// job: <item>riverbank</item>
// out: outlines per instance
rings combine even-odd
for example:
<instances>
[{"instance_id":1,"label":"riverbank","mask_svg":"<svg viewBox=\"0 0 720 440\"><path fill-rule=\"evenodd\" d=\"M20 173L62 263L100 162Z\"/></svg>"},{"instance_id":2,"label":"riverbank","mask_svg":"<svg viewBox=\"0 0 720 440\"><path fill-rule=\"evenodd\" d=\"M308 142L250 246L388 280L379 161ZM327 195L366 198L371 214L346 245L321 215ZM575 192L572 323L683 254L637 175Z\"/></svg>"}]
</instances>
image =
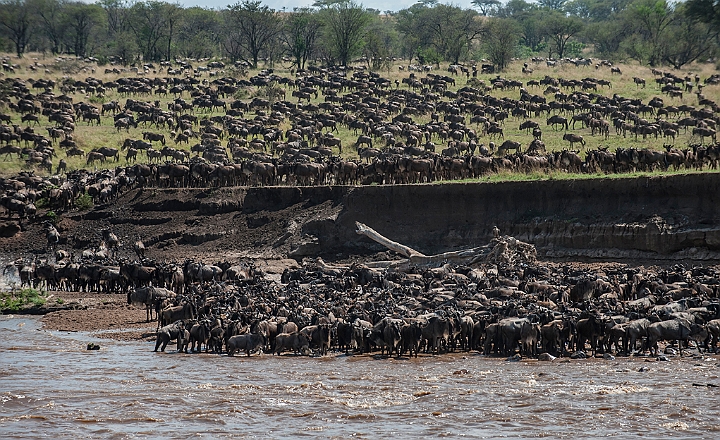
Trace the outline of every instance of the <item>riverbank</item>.
<instances>
[{"instance_id":1,"label":"riverbank","mask_svg":"<svg viewBox=\"0 0 720 440\"><path fill-rule=\"evenodd\" d=\"M107 294L80 292L53 291L47 293L45 304L39 305L26 306L16 311L4 311L3 315L42 315L40 319L43 329L67 332L87 332L96 337L121 341L146 340L155 338L156 320L147 324L145 310L127 304L127 297L123 294Z\"/></svg>"},{"instance_id":2,"label":"riverbank","mask_svg":"<svg viewBox=\"0 0 720 440\"><path fill-rule=\"evenodd\" d=\"M101 231L110 230L121 240L116 257L135 259L132 243L142 239L148 257L158 261L201 260L205 262L246 259L323 258L328 262L360 256L367 257L387 251L382 246L355 233L355 222L362 222L381 234L427 254L438 253L485 245L492 237L494 228L536 246L540 258L555 261L691 262L720 263L720 173L711 173L630 178L584 179L554 181L350 187L244 187L193 189L134 189L121 194L118 199L83 212L56 213L53 219L60 234L59 248L75 254L100 246ZM44 216L20 225L0 243L0 252L5 262L45 255L46 240L43 225Z\"/></svg>"}]
</instances>

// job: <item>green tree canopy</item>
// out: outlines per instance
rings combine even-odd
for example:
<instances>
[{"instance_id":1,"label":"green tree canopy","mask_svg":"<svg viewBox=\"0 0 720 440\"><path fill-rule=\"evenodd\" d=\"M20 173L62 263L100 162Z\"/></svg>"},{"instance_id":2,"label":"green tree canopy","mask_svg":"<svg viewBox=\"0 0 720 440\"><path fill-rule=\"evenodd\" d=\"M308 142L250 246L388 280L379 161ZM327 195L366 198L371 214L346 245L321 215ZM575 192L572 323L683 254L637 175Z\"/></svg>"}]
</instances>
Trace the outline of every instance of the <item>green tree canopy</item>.
<instances>
[{"instance_id":1,"label":"green tree canopy","mask_svg":"<svg viewBox=\"0 0 720 440\"><path fill-rule=\"evenodd\" d=\"M326 50L327 61L345 66L349 64L353 58L361 53L364 42L365 27L372 20L369 12L359 4L351 0L347 0L332 3L323 7L319 13L323 24L323 40Z\"/></svg>"}]
</instances>

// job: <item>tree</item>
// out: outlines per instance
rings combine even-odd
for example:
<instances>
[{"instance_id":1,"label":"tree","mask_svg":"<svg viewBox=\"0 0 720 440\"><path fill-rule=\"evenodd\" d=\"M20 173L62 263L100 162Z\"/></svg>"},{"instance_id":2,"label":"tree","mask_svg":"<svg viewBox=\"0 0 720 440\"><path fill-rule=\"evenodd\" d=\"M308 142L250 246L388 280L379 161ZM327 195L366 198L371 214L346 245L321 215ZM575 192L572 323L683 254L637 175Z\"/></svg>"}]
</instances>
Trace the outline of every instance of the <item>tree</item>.
<instances>
[{"instance_id":1,"label":"tree","mask_svg":"<svg viewBox=\"0 0 720 440\"><path fill-rule=\"evenodd\" d=\"M410 8L398 12L397 19L398 30L404 35L406 51L416 56L426 53L436 53L452 63L458 63L461 57L467 54L473 42L481 34L482 24L476 11L443 4L439 4L432 8L415 5Z\"/></svg>"},{"instance_id":2,"label":"tree","mask_svg":"<svg viewBox=\"0 0 720 440\"><path fill-rule=\"evenodd\" d=\"M0 28L14 44L17 56L22 57L26 50L31 36L32 16L30 5L22 0L5 0L0 3Z\"/></svg>"},{"instance_id":3,"label":"tree","mask_svg":"<svg viewBox=\"0 0 720 440\"><path fill-rule=\"evenodd\" d=\"M412 59L417 58L421 64L425 64L426 60L420 60L422 54L431 49L433 36L429 31L426 18L429 8L423 5L418 3L409 8L398 11L395 17L396 23L396 28L400 34L402 55Z\"/></svg>"},{"instance_id":4,"label":"tree","mask_svg":"<svg viewBox=\"0 0 720 440\"><path fill-rule=\"evenodd\" d=\"M178 27L178 23L183 19L184 10L176 4L169 4L167 3L163 5L163 12L166 26L165 37L167 41L166 44L166 60L172 60L172 41L176 34Z\"/></svg>"},{"instance_id":5,"label":"tree","mask_svg":"<svg viewBox=\"0 0 720 440\"><path fill-rule=\"evenodd\" d=\"M666 31L676 19L675 15L669 5L665 0L637 0L628 6L628 19L632 22L637 34L636 41L642 43L634 47L642 47L642 53L638 54L634 57L640 59L637 55L647 58L648 63L653 66L661 62L663 58L665 39L664 35Z\"/></svg>"},{"instance_id":6,"label":"tree","mask_svg":"<svg viewBox=\"0 0 720 440\"><path fill-rule=\"evenodd\" d=\"M562 11L564 8L566 1L567 0L538 0L538 4L543 8L544 8L555 11Z\"/></svg>"},{"instance_id":7,"label":"tree","mask_svg":"<svg viewBox=\"0 0 720 440\"><path fill-rule=\"evenodd\" d=\"M522 41L524 45L534 52L539 52L546 46L544 42L545 36L542 20L544 13L538 10L533 10L532 12L528 13L519 20Z\"/></svg>"},{"instance_id":8,"label":"tree","mask_svg":"<svg viewBox=\"0 0 720 440\"><path fill-rule=\"evenodd\" d=\"M223 46L233 61L238 60L244 61L256 69L261 52L271 50L270 46L275 44L281 29L280 20L274 10L258 1L245 0L241 3L237 3L229 7L225 15L225 22Z\"/></svg>"},{"instance_id":9,"label":"tree","mask_svg":"<svg viewBox=\"0 0 720 440\"><path fill-rule=\"evenodd\" d=\"M677 69L702 57L708 56L711 52L716 47L714 43L717 37L720 29L714 28L708 23L701 22L690 16L685 10L686 5L681 4L676 7L675 12L676 16L667 33L669 37L665 46L665 51L663 55L663 60Z\"/></svg>"},{"instance_id":10,"label":"tree","mask_svg":"<svg viewBox=\"0 0 720 440\"><path fill-rule=\"evenodd\" d=\"M720 30L720 0L687 0L685 9L684 10L685 14L690 17L708 24L716 30Z\"/></svg>"},{"instance_id":11,"label":"tree","mask_svg":"<svg viewBox=\"0 0 720 440\"><path fill-rule=\"evenodd\" d=\"M352 0L347 0L331 4L323 8L320 12L323 24L323 36L328 55L339 64L345 66L349 64L353 57L360 53L364 42L363 38L365 26L369 23L371 16L363 7Z\"/></svg>"},{"instance_id":12,"label":"tree","mask_svg":"<svg viewBox=\"0 0 720 440\"><path fill-rule=\"evenodd\" d=\"M164 51L168 60L170 55L166 50L169 48L169 40L173 38L174 25L178 19L178 10L177 6L157 1L146 1L133 4L130 10L130 16L128 22L128 26L134 34L139 48L145 61L158 61L162 59Z\"/></svg>"},{"instance_id":13,"label":"tree","mask_svg":"<svg viewBox=\"0 0 720 440\"><path fill-rule=\"evenodd\" d=\"M509 0L505 6L498 9L497 16L505 18L513 18L520 19L525 16L529 13L538 7L534 4L529 3L524 0Z\"/></svg>"},{"instance_id":14,"label":"tree","mask_svg":"<svg viewBox=\"0 0 720 440\"><path fill-rule=\"evenodd\" d=\"M472 43L481 34L481 23L476 18L477 13L469 9L463 10L457 7L442 4L435 7L434 19L431 24L435 37L435 43L439 53L444 54L446 59L456 64L459 62L460 57L468 51Z\"/></svg>"},{"instance_id":15,"label":"tree","mask_svg":"<svg viewBox=\"0 0 720 440\"><path fill-rule=\"evenodd\" d=\"M554 12L547 15L541 22L541 26L544 30L545 37L549 42L549 57L552 57L553 53L557 54L558 58L563 58L565 55L566 47L569 40L583 30L583 23L575 17L568 17L558 12Z\"/></svg>"},{"instance_id":16,"label":"tree","mask_svg":"<svg viewBox=\"0 0 720 440\"><path fill-rule=\"evenodd\" d=\"M371 70L376 71L390 68L390 59L393 55L393 49L396 45L397 41L397 33L388 16L375 15L369 24L366 28L365 43L363 50L363 54Z\"/></svg>"},{"instance_id":17,"label":"tree","mask_svg":"<svg viewBox=\"0 0 720 440\"><path fill-rule=\"evenodd\" d=\"M128 6L125 0L101 0L97 3L104 9L106 14L108 35L112 36L128 30L127 23L129 12Z\"/></svg>"},{"instance_id":18,"label":"tree","mask_svg":"<svg viewBox=\"0 0 720 440\"><path fill-rule=\"evenodd\" d=\"M38 22L43 33L48 40L52 54L60 53L65 31L64 19L66 5L63 0L27 0L38 18Z\"/></svg>"},{"instance_id":19,"label":"tree","mask_svg":"<svg viewBox=\"0 0 720 440\"><path fill-rule=\"evenodd\" d=\"M498 0L474 0L470 3L477 8L482 16L494 15L500 6L501 6L501 2Z\"/></svg>"},{"instance_id":20,"label":"tree","mask_svg":"<svg viewBox=\"0 0 720 440\"><path fill-rule=\"evenodd\" d=\"M184 10L182 15L182 19L178 25L177 40L177 51L182 56L192 58L208 58L216 55L217 49L220 42L220 22L218 12L200 7L192 7Z\"/></svg>"},{"instance_id":21,"label":"tree","mask_svg":"<svg viewBox=\"0 0 720 440\"><path fill-rule=\"evenodd\" d=\"M317 12L308 8L296 9L285 17L282 28L281 39L287 51L294 61L294 65L300 69L304 69L307 62L315 51L317 42L320 35L322 24Z\"/></svg>"},{"instance_id":22,"label":"tree","mask_svg":"<svg viewBox=\"0 0 720 440\"><path fill-rule=\"evenodd\" d=\"M88 4L81 2L68 3L65 7L65 25L67 30L65 35L68 40L67 46L71 48L76 56L84 57L87 55L88 43L92 29L102 21L103 12L100 6Z\"/></svg>"},{"instance_id":23,"label":"tree","mask_svg":"<svg viewBox=\"0 0 720 440\"><path fill-rule=\"evenodd\" d=\"M519 26L515 20L503 18L496 18L489 21L486 26L483 36L483 46L488 58L498 70L502 71L506 68L516 53L519 40L518 36L520 32Z\"/></svg>"},{"instance_id":24,"label":"tree","mask_svg":"<svg viewBox=\"0 0 720 440\"><path fill-rule=\"evenodd\" d=\"M586 40L594 44L595 52L599 55L605 57L616 57L621 51L621 47L623 43L632 33L632 27L627 21L619 18L600 22L591 23L587 26L584 33Z\"/></svg>"}]
</instances>

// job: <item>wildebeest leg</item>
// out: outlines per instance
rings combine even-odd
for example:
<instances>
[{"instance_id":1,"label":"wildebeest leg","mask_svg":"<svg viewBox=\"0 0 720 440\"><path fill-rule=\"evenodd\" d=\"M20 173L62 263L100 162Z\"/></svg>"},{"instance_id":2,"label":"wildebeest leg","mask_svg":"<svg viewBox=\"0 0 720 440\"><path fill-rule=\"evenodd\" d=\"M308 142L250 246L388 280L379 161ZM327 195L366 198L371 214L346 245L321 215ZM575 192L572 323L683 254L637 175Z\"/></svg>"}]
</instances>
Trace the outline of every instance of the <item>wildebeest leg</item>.
<instances>
[{"instance_id":1,"label":"wildebeest leg","mask_svg":"<svg viewBox=\"0 0 720 440\"><path fill-rule=\"evenodd\" d=\"M166 347L170 340L170 335L166 333L159 333L157 336L156 342L156 346L154 350L156 352L158 348L162 345L161 350L163 352L164 352Z\"/></svg>"}]
</instances>

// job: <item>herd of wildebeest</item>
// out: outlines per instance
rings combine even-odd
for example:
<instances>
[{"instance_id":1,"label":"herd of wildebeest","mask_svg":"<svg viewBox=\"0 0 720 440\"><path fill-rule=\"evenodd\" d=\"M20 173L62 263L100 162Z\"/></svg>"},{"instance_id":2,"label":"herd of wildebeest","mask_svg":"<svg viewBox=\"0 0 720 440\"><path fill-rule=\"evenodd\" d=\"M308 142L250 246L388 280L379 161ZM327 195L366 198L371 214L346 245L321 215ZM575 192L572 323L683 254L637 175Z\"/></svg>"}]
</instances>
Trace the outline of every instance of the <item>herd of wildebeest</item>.
<instances>
[{"instance_id":1,"label":"herd of wildebeest","mask_svg":"<svg viewBox=\"0 0 720 440\"><path fill-rule=\"evenodd\" d=\"M459 179L506 171L562 170L579 173L717 167L720 151L715 136L718 106L701 95L702 86L716 84L720 77L682 78L666 72L653 72L659 89L673 99L696 89L699 107L666 105L658 95L648 102L597 93L610 82L586 78L580 81L549 77L524 83L499 77L454 90L455 77L416 69L401 81L390 81L373 72L348 69L311 69L287 78L266 70L246 80L231 78L200 79L168 67L167 77L123 77L104 82L94 78L61 81L3 78L4 108L19 113L21 124L11 124L15 117L0 113L0 156L18 158L53 175L44 178L29 170L0 180L1 202L9 217L34 218L38 199L58 213L71 209L84 193L98 203L111 203L122 191L137 187L203 187L251 185L397 184ZM658 355L657 341L676 341L680 356L692 340L698 350L716 351L720 330L720 273L713 268L676 266L665 271L629 267L590 271L563 264L525 263L380 270L360 264L340 268L312 262L285 271L280 282L270 280L250 264L156 263L144 257L142 242L134 244L138 258L133 262L114 259L115 235L104 230L104 247L74 259L59 250L54 262L16 261L21 283L51 290L102 291L128 294L128 303L141 304L158 317L156 351L175 339L179 351L254 352L325 354L330 350L398 356L473 350L503 356L581 356L610 353ZM82 150L72 137L76 124L106 125L117 133L144 126L143 139L126 139L121 145ZM586 150L584 160L573 146L586 144L578 130L590 130L590 136L665 137L667 151L627 148ZM70 156L85 156L87 166L106 165L108 170L68 170L65 158L56 163L56 146ZM569 149L546 152L541 129L562 130ZM504 127L514 119L535 139L525 147L505 137ZM102 97L112 89L125 98L98 105L74 101L69 92ZM240 88L250 86L266 93L249 101L232 98ZM55 250L60 236L51 223L46 223L48 249ZM352 131L358 141L343 147L337 127ZM497 89L519 91L519 100L492 96ZM691 129L686 148L674 148L676 138ZM348 147L357 152L358 159L348 158ZM646 87L643 78L635 78L636 87ZM165 109L153 96L167 100Z\"/></svg>"},{"instance_id":2,"label":"herd of wildebeest","mask_svg":"<svg viewBox=\"0 0 720 440\"><path fill-rule=\"evenodd\" d=\"M190 260L180 263L156 263L142 256L142 250L136 247L141 262L115 261L108 255L83 255L81 262L73 262L65 252L59 251L56 264L17 262L21 283L52 290L99 291L126 294L128 303L145 306L148 322L157 314L156 352L176 340L178 351L246 352L294 353L324 355L333 349L347 354L380 351L380 355L401 356L458 351L476 351L489 355L530 357L636 355L664 356L658 352L658 341L677 342L675 353L683 354L693 340L697 350L715 352L720 334L720 271L711 267L677 265L664 270L616 265L602 269L589 269L567 264L530 261L485 263L473 267L445 264L439 267L402 266L380 269L357 263L346 267L327 265L321 259L305 261L300 268L286 269L279 280L268 276L248 262L207 264ZM512 238L498 237L495 246Z\"/></svg>"},{"instance_id":3,"label":"herd of wildebeest","mask_svg":"<svg viewBox=\"0 0 720 440\"><path fill-rule=\"evenodd\" d=\"M178 349L222 353L263 351L278 354L287 351L303 354L326 355L332 348L344 354L380 352L380 356L416 356L420 353L479 352L487 355L536 357L545 353L544 360L554 356L589 357L601 353L658 355L658 341L678 342L674 351L682 356L689 342L694 340L698 350L716 351L720 328L720 304L718 300L720 272L702 267L687 268L680 266L660 271L625 268L603 272L575 269L569 265L550 266L534 263L488 265L475 268L448 265L432 268L393 269L379 270L358 264L347 267L335 267L310 261L300 268L286 270L280 283L267 281L249 265L244 272L232 271L235 280L196 286L180 295L153 287L129 289L128 302L145 303L159 310L156 349L163 349L172 340L177 340ZM159 303L178 304L163 308Z\"/></svg>"},{"instance_id":4,"label":"herd of wildebeest","mask_svg":"<svg viewBox=\"0 0 720 440\"><path fill-rule=\"evenodd\" d=\"M265 70L247 79L220 77L203 79L168 65L164 76L151 77L140 75L104 81L91 77L81 80L22 79L7 77L1 81L2 106L8 112L0 114L0 156L7 161L14 156L26 162L27 175L37 168L56 173L42 193L53 209L69 208L80 194L88 193L98 202L107 202L125 188L136 186L193 187L251 185L398 184L469 178L505 171L523 172L560 170L576 173L615 173L650 170L717 168L720 151L716 142L717 104L702 95L702 87L716 85L720 77L683 77L653 69L658 90L668 95L667 101L695 90L699 105L667 105L659 95L647 102L598 92L598 88L610 91L610 81L597 79L569 80L551 76L526 82L496 77L454 90L455 73L438 74L417 68L401 81L391 81L377 73L343 68L297 71L292 78ZM120 133L143 126L142 139L126 138L120 145L81 148L72 136L78 124L105 126ZM585 145L581 129L586 136L663 137L666 151L643 148L600 148L581 152L571 148ZM32 199L13 178L0 181L3 193L2 205L12 213L33 212ZM569 148L546 152L542 129L559 131ZM517 124L535 139L525 146L504 136L507 124ZM86 167L110 168L102 171L69 170L65 156L84 156ZM100 104L74 100L70 93L97 98L112 93L125 98ZM337 134L339 126L358 137L354 145L344 145ZM251 86L259 96L250 100L234 99L239 89ZM492 96L495 90L518 91L518 99ZM675 139L683 134L688 143L676 149ZM645 79L635 78L636 87L645 87Z\"/></svg>"}]
</instances>

